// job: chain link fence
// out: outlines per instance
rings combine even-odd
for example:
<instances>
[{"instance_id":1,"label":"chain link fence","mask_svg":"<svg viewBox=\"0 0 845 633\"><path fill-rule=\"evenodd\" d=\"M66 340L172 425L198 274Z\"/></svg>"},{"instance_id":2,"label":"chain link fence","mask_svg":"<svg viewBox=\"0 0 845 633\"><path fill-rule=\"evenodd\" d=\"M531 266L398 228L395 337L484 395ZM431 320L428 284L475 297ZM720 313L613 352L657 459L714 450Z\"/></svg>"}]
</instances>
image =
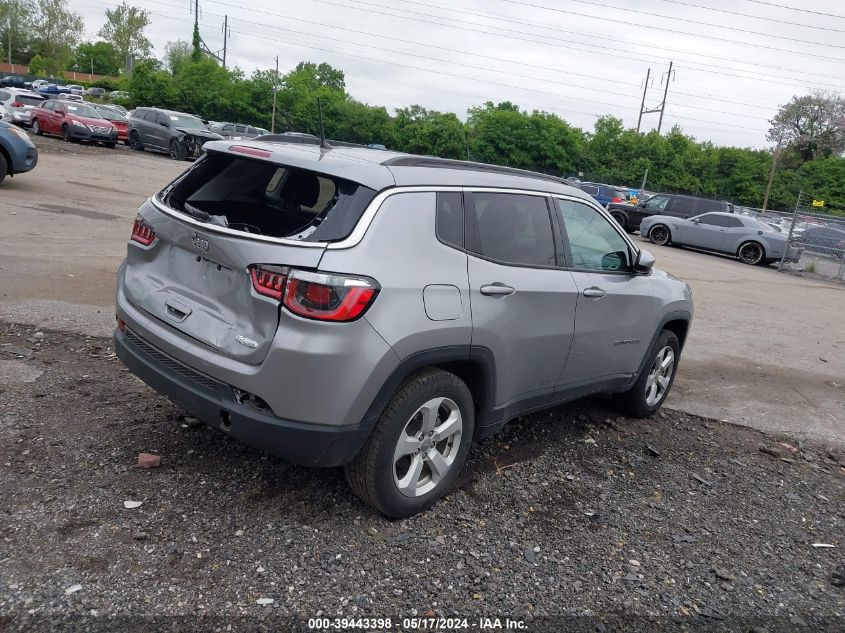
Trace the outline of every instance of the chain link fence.
<instances>
[{"instance_id":1,"label":"chain link fence","mask_svg":"<svg viewBox=\"0 0 845 633\"><path fill-rule=\"evenodd\" d=\"M810 206L811 197L801 194L792 212L770 211L748 208L737 208L738 213L751 216L767 223L787 237L789 244L799 252L800 256L797 262L781 261L778 266L779 271L807 275L845 283L845 216L818 213L818 208Z\"/></svg>"}]
</instances>

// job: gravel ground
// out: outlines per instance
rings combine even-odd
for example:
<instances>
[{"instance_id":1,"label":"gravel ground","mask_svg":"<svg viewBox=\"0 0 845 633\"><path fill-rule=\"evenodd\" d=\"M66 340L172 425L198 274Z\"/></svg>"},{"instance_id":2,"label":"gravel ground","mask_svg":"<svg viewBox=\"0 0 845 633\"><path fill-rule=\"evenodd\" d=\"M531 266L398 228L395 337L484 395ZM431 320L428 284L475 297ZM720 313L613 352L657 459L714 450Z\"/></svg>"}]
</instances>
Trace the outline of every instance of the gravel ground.
<instances>
[{"instance_id":1,"label":"gravel ground","mask_svg":"<svg viewBox=\"0 0 845 633\"><path fill-rule=\"evenodd\" d=\"M467 616L469 629L481 630L480 616L517 618L527 630L842 630L845 625L845 557L845 453L817 445L783 446L785 439L668 410L647 421L620 418L605 399L592 400L524 418L473 449L457 490L428 512L408 520L388 521L350 495L340 470L304 469L268 457L192 420L129 374L111 352L110 341L3 323L0 336L0 630L305 630L310 617L392 617L392 630L423 630L423 625L400 627L403 616ZM135 464L140 451L161 455L161 467L144 471Z\"/></svg>"}]
</instances>

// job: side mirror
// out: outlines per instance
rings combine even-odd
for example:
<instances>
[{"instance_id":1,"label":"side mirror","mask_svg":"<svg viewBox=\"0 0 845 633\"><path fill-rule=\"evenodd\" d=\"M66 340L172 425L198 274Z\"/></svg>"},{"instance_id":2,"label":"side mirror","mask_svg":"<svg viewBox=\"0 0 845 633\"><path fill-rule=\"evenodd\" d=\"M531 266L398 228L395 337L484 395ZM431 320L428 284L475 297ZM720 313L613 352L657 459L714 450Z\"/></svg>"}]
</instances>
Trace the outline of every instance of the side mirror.
<instances>
[{"instance_id":1,"label":"side mirror","mask_svg":"<svg viewBox=\"0 0 845 633\"><path fill-rule=\"evenodd\" d=\"M643 274L647 274L650 273L656 261L654 255L645 249L641 249L638 254L634 267L636 272Z\"/></svg>"},{"instance_id":2,"label":"side mirror","mask_svg":"<svg viewBox=\"0 0 845 633\"><path fill-rule=\"evenodd\" d=\"M696 218L692 220L693 223L698 224L700 223L700 219L698 218Z\"/></svg>"},{"instance_id":3,"label":"side mirror","mask_svg":"<svg viewBox=\"0 0 845 633\"><path fill-rule=\"evenodd\" d=\"M162 121L158 123L160 124L159 125L166 128L170 128L170 123L167 121Z\"/></svg>"}]
</instances>

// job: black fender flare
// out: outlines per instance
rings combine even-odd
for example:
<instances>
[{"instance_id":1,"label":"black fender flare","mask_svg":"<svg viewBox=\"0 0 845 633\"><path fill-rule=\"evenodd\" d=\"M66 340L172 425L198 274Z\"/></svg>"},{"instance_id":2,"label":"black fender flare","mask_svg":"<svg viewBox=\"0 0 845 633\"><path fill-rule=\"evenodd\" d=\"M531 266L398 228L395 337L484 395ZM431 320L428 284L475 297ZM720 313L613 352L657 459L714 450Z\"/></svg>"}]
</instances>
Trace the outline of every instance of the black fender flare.
<instances>
[{"instance_id":1,"label":"black fender flare","mask_svg":"<svg viewBox=\"0 0 845 633\"><path fill-rule=\"evenodd\" d=\"M683 340L679 340L679 344L682 351L689 334L689 330L692 320L692 315L689 311L683 310L668 312L660 321L646 349L646 352L630 384L634 384L645 368L650 358L652 350L660 334L665 328L666 324L675 321L682 321L686 323L687 329L686 335Z\"/></svg>"},{"instance_id":2,"label":"black fender flare","mask_svg":"<svg viewBox=\"0 0 845 633\"><path fill-rule=\"evenodd\" d=\"M371 427L377 420L400 384L414 372L427 367L439 366L449 370L449 363L458 363L474 366L477 370L478 383L469 385L476 405L476 429L482 427L491 416L495 400L496 372L494 356L488 348L468 345L456 345L437 348L412 354L401 361L381 387L364 416L364 422Z\"/></svg>"}]
</instances>

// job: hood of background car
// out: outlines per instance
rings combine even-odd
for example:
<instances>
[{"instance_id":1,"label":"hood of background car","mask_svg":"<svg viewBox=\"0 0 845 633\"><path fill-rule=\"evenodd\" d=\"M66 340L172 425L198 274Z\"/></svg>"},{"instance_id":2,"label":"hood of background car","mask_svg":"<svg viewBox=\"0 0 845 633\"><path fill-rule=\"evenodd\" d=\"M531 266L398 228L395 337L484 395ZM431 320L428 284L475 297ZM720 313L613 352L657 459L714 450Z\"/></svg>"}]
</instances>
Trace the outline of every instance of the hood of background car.
<instances>
[{"instance_id":1,"label":"hood of background car","mask_svg":"<svg viewBox=\"0 0 845 633\"><path fill-rule=\"evenodd\" d=\"M185 134L193 136L200 137L204 138L208 140L221 140L224 138L222 136L216 133L206 130L200 130L188 128L182 128L176 127L172 129L174 129Z\"/></svg>"}]
</instances>

